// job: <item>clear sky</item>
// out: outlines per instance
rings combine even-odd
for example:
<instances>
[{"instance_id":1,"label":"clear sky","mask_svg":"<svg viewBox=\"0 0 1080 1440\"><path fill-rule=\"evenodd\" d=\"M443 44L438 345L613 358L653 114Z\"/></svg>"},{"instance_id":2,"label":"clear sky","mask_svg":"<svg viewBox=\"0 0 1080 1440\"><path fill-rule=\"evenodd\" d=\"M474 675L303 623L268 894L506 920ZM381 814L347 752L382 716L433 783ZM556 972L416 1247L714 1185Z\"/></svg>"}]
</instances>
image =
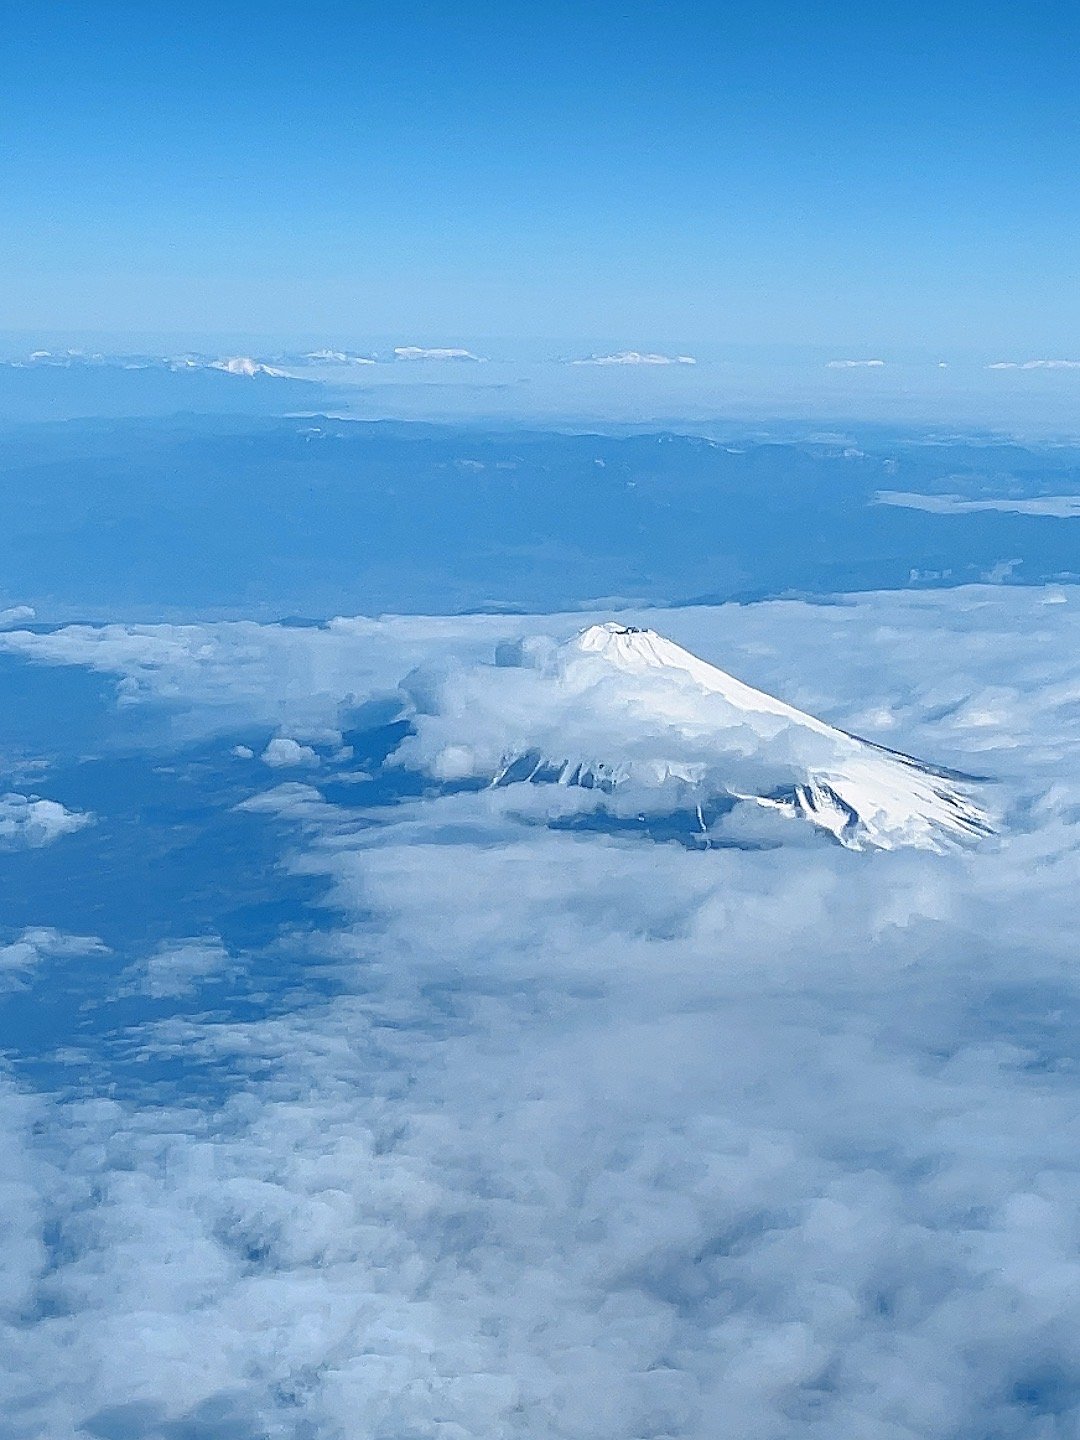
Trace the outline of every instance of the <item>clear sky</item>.
<instances>
[{"instance_id":1,"label":"clear sky","mask_svg":"<svg viewBox=\"0 0 1080 1440\"><path fill-rule=\"evenodd\" d=\"M435 343L468 334L544 340L580 334L643 342L967 346L1044 356L1080 349L1080 122L1080 14L1074 4L729 4L485 3L164 4L46 2L5 7L0 53L0 329L235 332L348 338L390 333Z\"/></svg>"}]
</instances>

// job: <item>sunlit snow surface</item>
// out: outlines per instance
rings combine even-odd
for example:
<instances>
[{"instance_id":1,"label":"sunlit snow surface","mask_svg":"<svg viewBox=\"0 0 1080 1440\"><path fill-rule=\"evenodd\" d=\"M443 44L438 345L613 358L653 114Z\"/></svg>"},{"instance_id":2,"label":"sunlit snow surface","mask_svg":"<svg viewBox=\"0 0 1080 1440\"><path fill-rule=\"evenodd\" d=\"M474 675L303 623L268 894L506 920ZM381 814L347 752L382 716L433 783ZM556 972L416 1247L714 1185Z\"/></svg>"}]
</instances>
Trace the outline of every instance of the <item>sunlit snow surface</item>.
<instances>
[{"instance_id":1,"label":"sunlit snow surface","mask_svg":"<svg viewBox=\"0 0 1080 1440\"><path fill-rule=\"evenodd\" d=\"M740 1436L739 1440L1066 1437L1080 1427L1080 1159L1075 911L1080 872L1080 592L988 587L677 611L585 616L362 619L299 627L249 623L0 631L3 926L0 971L7 1072L0 1149L4 1216L0 1433L23 1440L300 1440ZM978 776L998 833L944 849L845 849L827 832L752 803L710 809L651 793L637 771L651 756L684 763L740 708L753 722L722 758L745 766L794 725L814 765L838 732ZM559 756L626 765L624 785L491 785L485 764L572 737ZM646 627L725 675L724 694L707 695L712 670L657 680L627 627ZM882 750L838 751L892 767Z\"/></svg>"}]
</instances>

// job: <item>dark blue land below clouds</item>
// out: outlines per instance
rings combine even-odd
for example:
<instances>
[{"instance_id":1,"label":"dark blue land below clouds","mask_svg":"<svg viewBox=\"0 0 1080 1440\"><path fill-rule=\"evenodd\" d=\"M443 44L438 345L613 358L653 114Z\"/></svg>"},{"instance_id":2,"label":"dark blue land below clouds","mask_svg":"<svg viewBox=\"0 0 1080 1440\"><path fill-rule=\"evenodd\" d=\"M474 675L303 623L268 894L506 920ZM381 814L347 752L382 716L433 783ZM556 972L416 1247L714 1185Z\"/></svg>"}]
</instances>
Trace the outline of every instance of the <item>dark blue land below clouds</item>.
<instances>
[{"instance_id":1,"label":"dark blue land below clouds","mask_svg":"<svg viewBox=\"0 0 1080 1440\"><path fill-rule=\"evenodd\" d=\"M244 801L274 785L276 777L254 756L234 756L233 745L263 746L264 730L215 736L213 741L163 748L160 734L151 738L143 717L116 708L115 681L72 667L54 668L0 656L0 794L11 785L10 767L34 756L48 760L43 774L20 788L63 797L67 807L93 816L93 823L61 844L0 850L0 946L43 924L69 935L93 937L103 943L98 953L53 956L22 984L5 990L0 970L0 1053L21 1079L53 1090L91 1086L99 1093L140 1095L145 1102L163 1085L218 1095L246 1079L188 1061L146 1062L129 1039L130 1028L177 1014L208 1022L248 1018L319 1001L334 990L334 968L320 934L332 921L323 907L326 882L290 873L282 861L296 826L245 810ZM319 775L322 791L334 804L359 811L389 804L421 787L412 772L379 768L408 728L402 721L343 730L351 781L341 782L332 772ZM236 965L199 988L199 998L150 995L129 968L159 947L209 939L220 941Z\"/></svg>"},{"instance_id":2,"label":"dark blue land below clouds","mask_svg":"<svg viewBox=\"0 0 1080 1440\"><path fill-rule=\"evenodd\" d=\"M1072 518L993 511L936 513L874 502L879 491L994 499L1080 495L1080 447L1026 445L983 435L948 437L865 428L844 437L757 439L730 428L722 440L692 434L523 432L391 422L182 416L152 420L97 420L10 427L0 433L0 602L37 606L42 618L164 617L187 613L322 616L332 613L457 612L478 609L556 610L610 598L668 604L1009 579L1012 583L1043 583L1080 574L1080 529Z\"/></svg>"}]
</instances>

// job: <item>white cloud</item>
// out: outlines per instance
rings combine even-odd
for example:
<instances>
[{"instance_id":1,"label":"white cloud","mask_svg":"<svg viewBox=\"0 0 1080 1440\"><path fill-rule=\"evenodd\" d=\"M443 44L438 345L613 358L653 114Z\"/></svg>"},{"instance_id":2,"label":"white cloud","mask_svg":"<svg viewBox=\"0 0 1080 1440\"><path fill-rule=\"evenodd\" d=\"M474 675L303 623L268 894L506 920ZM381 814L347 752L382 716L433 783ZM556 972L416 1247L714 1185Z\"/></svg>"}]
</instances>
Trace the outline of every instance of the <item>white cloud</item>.
<instances>
[{"instance_id":1,"label":"white cloud","mask_svg":"<svg viewBox=\"0 0 1080 1440\"><path fill-rule=\"evenodd\" d=\"M262 753L261 758L265 764L273 768L304 766L317 766L320 758L312 747L301 744L293 738L279 736L271 739Z\"/></svg>"},{"instance_id":2,"label":"white cloud","mask_svg":"<svg viewBox=\"0 0 1080 1440\"><path fill-rule=\"evenodd\" d=\"M1035 359L1022 362L1010 361L1002 361L991 363L985 367L990 370L1065 370L1080 369L1080 361L1064 359Z\"/></svg>"},{"instance_id":3,"label":"white cloud","mask_svg":"<svg viewBox=\"0 0 1080 1440\"><path fill-rule=\"evenodd\" d=\"M77 665L117 677L120 704L133 707L149 701L171 707L170 724L176 734L202 735L253 724L284 728L305 739L334 725L342 705L358 705L377 696L395 695L402 675L440 651L460 657L485 658L508 631L504 617L484 617L393 617L383 620L340 618L318 627L297 628L248 622L178 625L71 625L43 633L20 630L0 631L0 653L23 655L36 663ZM541 617L520 621L520 629L543 629L551 621ZM568 634L581 623L575 616L567 618Z\"/></svg>"},{"instance_id":4,"label":"white cloud","mask_svg":"<svg viewBox=\"0 0 1080 1440\"><path fill-rule=\"evenodd\" d=\"M571 365L608 366L650 366L693 365L697 363L695 357L687 355L670 356L665 354L652 352L621 351L609 354L598 354L570 361Z\"/></svg>"},{"instance_id":5,"label":"white cloud","mask_svg":"<svg viewBox=\"0 0 1080 1440\"><path fill-rule=\"evenodd\" d=\"M208 982L221 981L239 973L239 968L219 937L211 936L163 942L147 957L125 972L129 990L143 993L154 999L186 997L195 993Z\"/></svg>"},{"instance_id":6,"label":"white cloud","mask_svg":"<svg viewBox=\"0 0 1080 1440\"><path fill-rule=\"evenodd\" d=\"M0 795L0 849L40 848L93 823L93 816L88 813L68 810L61 803L33 795L26 795L11 792Z\"/></svg>"},{"instance_id":7,"label":"white cloud","mask_svg":"<svg viewBox=\"0 0 1080 1440\"><path fill-rule=\"evenodd\" d=\"M0 629L6 628L33 620L35 616L34 608L23 605L18 605L0 610Z\"/></svg>"},{"instance_id":8,"label":"white cloud","mask_svg":"<svg viewBox=\"0 0 1080 1440\"><path fill-rule=\"evenodd\" d=\"M31 927L26 929L12 942L0 945L0 992L26 988L41 962L56 958L85 957L107 953L107 947L96 937L66 934L52 927Z\"/></svg>"},{"instance_id":9,"label":"white cloud","mask_svg":"<svg viewBox=\"0 0 1080 1440\"><path fill-rule=\"evenodd\" d=\"M835 359L826 363L826 368L835 369L866 368L879 368L884 367L885 363L882 359Z\"/></svg>"},{"instance_id":10,"label":"white cloud","mask_svg":"<svg viewBox=\"0 0 1080 1440\"><path fill-rule=\"evenodd\" d=\"M971 498L949 494L936 495L904 492L880 491L875 496L875 503L941 514L958 513L999 512L1063 519L1080 516L1080 495L1050 496L1015 498L1006 496Z\"/></svg>"}]
</instances>

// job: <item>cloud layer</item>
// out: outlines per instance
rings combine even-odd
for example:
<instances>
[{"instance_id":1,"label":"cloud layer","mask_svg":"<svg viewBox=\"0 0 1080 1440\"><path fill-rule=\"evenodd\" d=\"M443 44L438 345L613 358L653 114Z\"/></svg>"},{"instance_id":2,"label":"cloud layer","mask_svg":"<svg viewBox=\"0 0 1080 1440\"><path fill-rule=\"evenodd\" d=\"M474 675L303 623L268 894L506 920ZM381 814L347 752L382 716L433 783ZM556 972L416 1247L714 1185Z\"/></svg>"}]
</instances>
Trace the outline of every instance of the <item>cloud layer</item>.
<instances>
[{"instance_id":1,"label":"cloud layer","mask_svg":"<svg viewBox=\"0 0 1080 1440\"><path fill-rule=\"evenodd\" d=\"M124 703L145 713L153 759L208 776L207 745L261 752L290 710L323 763L296 782L250 763L246 810L279 838L280 880L317 885L318 905L291 918L287 1000L269 1004L251 967L271 964L285 937L239 956L210 932L149 939L127 972L155 1009L118 1021L107 989L84 1009L89 1063L47 1093L19 1077L2 1091L4 1427L12 1437L330 1437L716 1438L1067 1437L1080 1421L1076 1015L1080 1014L1073 918L1080 873L1080 600L1076 591L983 589L670 612L652 622L710 660L849 730L991 776L1008 824L1001 837L972 852L853 854L827 844L699 850L580 828L531 791L395 792L397 770L345 787L335 730L387 724L386 696L432 697L474 675L497 648L573 632L582 617L340 623L320 629L218 626L5 633L2 644L41 663L91 665L117 675ZM243 1006L228 1007L220 993L250 974Z\"/></svg>"}]
</instances>

